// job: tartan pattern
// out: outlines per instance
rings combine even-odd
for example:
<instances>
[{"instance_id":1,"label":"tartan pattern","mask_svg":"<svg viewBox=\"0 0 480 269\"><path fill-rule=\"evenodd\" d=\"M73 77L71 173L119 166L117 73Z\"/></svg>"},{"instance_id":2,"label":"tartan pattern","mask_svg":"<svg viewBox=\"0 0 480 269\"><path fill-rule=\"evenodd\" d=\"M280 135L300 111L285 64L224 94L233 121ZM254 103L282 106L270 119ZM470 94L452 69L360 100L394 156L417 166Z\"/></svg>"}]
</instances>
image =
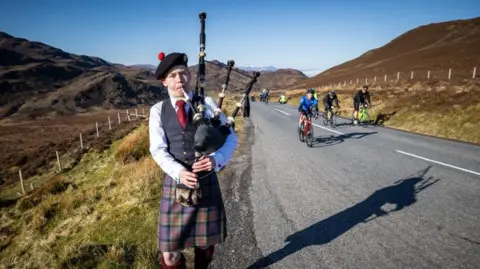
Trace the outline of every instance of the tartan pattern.
<instances>
[{"instance_id":1,"label":"tartan pattern","mask_svg":"<svg viewBox=\"0 0 480 269\"><path fill-rule=\"evenodd\" d=\"M203 197L199 205L195 207L185 207L175 202L175 194L174 192L176 183L169 176L165 176L163 187L163 192L160 204L158 231L158 250L162 252L170 252L192 247L205 247L223 243L227 235L226 218L223 201L216 173L212 173L208 178L201 179L201 184L203 193Z\"/></svg>"}]
</instances>

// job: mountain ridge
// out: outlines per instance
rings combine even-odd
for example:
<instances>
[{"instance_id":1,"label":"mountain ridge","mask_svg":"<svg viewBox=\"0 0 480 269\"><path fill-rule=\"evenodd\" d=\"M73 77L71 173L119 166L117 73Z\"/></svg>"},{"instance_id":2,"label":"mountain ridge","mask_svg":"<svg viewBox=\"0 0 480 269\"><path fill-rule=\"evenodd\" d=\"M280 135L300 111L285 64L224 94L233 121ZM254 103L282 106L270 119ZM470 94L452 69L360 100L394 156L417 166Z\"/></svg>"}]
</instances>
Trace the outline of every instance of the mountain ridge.
<instances>
[{"instance_id":1,"label":"mountain ridge","mask_svg":"<svg viewBox=\"0 0 480 269\"><path fill-rule=\"evenodd\" d=\"M324 85L348 82L356 83L356 77L360 83L365 82L365 78L369 78L371 84L375 76L383 79L385 74L391 80L396 78L398 72L403 73L403 79L410 76L410 71L415 71L414 79L419 78L427 79L427 70L431 70L431 78L442 78L447 79L449 67L455 72L451 77L465 79L472 78L472 71L475 66L479 66L480 50L480 16L475 18L438 22L422 25L400 34L382 46L368 50L357 57L327 69L313 77L303 81L302 87L316 87Z\"/></svg>"},{"instance_id":2,"label":"mountain ridge","mask_svg":"<svg viewBox=\"0 0 480 269\"><path fill-rule=\"evenodd\" d=\"M74 54L38 41L33 41L20 37L15 37L4 32L0 32L0 67L0 119L10 118L27 119L33 119L45 117L66 116L102 109L126 109L141 105L152 105L168 96L161 82L154 78L154 65L125 65L118 63L111 63L99 57ZM292 85L306 77L302 72L294 69L279 69L275 71L264 71L253 88L274 88L278 89ZM215 60L207 63L207 90L220 91L226 74L226 64ZM234 67L231 77L229 91L236 92L242 92L252 73L238 68ZM195 84L197 65L193 65L188 68L192 71L192 88Z\"/></svg>"}]
</instances>

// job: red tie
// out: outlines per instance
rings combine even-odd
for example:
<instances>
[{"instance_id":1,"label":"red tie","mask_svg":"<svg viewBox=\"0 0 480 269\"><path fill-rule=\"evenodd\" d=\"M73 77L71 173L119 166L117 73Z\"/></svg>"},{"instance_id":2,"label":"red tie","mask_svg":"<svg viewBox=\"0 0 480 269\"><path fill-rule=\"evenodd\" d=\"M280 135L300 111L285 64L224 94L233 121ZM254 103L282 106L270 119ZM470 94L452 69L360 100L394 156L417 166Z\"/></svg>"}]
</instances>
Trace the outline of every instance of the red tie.
<instances>
[{"instance_id":1,"label":"red tie","mask_svg":"<svg viewBox=\"0 0 480 269\"><path fill-rule=\"evenodd\" d=\"M185 109L185 101L183 100L179 100L177 101L176 102L176 106L178 107L177 114L178 119L183 129L184 128L187 122L187 115Z\"/></svg>"}]
</instances>

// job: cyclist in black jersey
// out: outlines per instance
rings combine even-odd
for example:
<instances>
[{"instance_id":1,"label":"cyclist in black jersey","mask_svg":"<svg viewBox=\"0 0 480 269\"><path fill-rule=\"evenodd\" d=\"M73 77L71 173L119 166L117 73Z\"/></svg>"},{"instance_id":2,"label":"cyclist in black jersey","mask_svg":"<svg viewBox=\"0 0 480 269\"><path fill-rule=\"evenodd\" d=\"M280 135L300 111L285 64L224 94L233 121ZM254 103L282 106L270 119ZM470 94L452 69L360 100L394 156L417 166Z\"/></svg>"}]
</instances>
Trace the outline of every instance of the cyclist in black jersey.
<instances>
[{"instance_id":1,"label":"cyclist in black jersey","mask_svg":"<svg viewBox=\"0 0 480 269\"><path fill-rule=\"evenodd\" d=\"M359 90L356 94L353 99L354 111L353 116L354 124L357 124L357 117L360 106L366 105L371 106L371 103L370 94L368 91L368 86L364 85L361 90Z\"/></svg>"}]
</instances>

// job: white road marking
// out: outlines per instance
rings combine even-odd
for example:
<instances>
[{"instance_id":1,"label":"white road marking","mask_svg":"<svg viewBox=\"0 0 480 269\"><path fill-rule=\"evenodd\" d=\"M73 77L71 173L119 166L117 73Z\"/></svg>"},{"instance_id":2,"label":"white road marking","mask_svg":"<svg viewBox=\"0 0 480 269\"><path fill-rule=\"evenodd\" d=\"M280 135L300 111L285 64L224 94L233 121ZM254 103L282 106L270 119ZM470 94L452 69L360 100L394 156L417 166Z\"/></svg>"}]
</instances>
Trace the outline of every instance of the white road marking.
<instances>
[{"instance_id":1,"label":"white road marking","mask_svg":"<svg viewBox=\"0 0 480 269\"><path fill-rule=\"evenodd\" d=\"M462 168L448 164L433 160L423 157L409 153L398 150L395 150L396 152L413 157L421 159L427 161L442 165L452 168L460 170L466 172L474 174L480 176L480 173L470 170Z\"/></svg>"},{"instance_id":2,"label":"white road marking","mask_svg":"<svg viewBox=\"0 0 480 269\"><path fill-rule=\"evenodd\" d=\"M337 131L321 126L314 123L311 124L319 128L321 128L334 133L338 134L343 135L343 133Z\"/></svg>"},{"instance_id":3,"label":"white road marking","mask_svg":"<svg viewBox=\"0 0 480 269\"><path fill-rule=\"evenodd\" d=\"M275 108L274 110L275 110L284 114L290 116L290 114L286 112Z\"/></svg>"},{"instance_id":4,"label":"white road marking","mask_svg":"<svg viewBox=\"0 0 480 269\"><path fill-rule=\"evenodd\" d=\"M319 128L321 128L334 133L338 134L343 135L343 133L333 130L330 129L316 124L314 123L311 124ZM282 110L276 108L273 110L275 110L286 115L289 115L290 117L290 114Z\"/></svg>"}]
</instances>

